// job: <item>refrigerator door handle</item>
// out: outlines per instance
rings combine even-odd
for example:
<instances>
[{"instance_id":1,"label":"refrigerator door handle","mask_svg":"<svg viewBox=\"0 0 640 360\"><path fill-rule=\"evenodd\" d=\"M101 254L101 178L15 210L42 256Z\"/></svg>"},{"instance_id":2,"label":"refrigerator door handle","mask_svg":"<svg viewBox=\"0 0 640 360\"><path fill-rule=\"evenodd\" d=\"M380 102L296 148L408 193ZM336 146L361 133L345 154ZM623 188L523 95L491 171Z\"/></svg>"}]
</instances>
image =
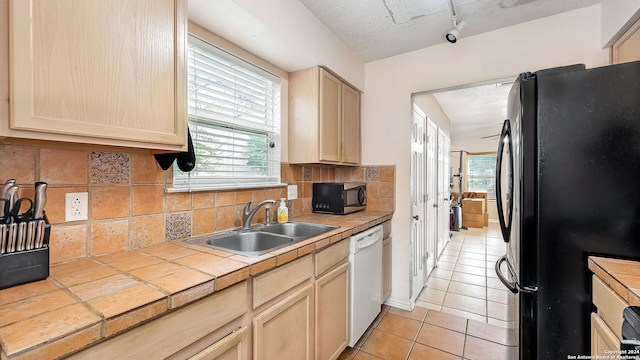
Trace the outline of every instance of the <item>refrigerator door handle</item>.
<instances>
[{"instance_id":1,"label":"refrigerator door handle","mask_svg":"<svg viewBox=\"0 0 640 360\"><path fill-rule=\"evenodd\" d=\"M499 141L496 159L496 185L496 197L498 216L503 240L508 243L510 240L513 206L513 199L511 198L513 194L514 176L514 157L510 122L507 118L504 122ZM510 197L507 201L507 211L506 215L502 197L502 167L504 146L506 142L509 154L508 164L509 168L508 191L507 195Z\"/></svg>"},{"instance_id":2,"label":"refrigerator door handle","mask_svg":"<svg viewBox=\"0 0 640 360\"><path fill-rule=\"evenodd\" d=\"M501 271L501 267L502 263L507 262L507 269L511 278L513 279L516 278L514 271L510 265L507 259L506 254L498 259L495 265L495 271L499 279L505 286L510 291L515 294L517 294L519 290L518 285L516 281L510 281L505 278Z\"/></svg>"},{"instance_id":3,"label":"refrigerator door handle","mask_svg":"<svg viewBox=\"0 0 640 360\"><path fill-rule=\"evenodd\" d=\"M518 292L529 293L535 293L538 291L538 287L532 287L526 286L522 287L517 280L517 276L515 271L508 260L506 255L505 255L498 259L495 265L495 270L497 275L499 279L512 293L517 294ZM504 276L501 271L501 266L505 261L507 264L507 269L509 273L510 278L515 280L511 281L507 280Z\"/></svg>"}]
</instances>

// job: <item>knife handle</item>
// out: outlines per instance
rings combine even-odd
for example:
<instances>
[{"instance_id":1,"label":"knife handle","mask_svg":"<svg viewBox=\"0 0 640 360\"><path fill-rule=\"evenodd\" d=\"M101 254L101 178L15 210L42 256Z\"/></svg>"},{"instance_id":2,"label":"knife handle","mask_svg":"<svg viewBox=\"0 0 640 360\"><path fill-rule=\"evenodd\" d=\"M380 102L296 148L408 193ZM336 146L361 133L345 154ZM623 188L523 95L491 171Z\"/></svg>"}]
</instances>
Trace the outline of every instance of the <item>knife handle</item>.
<instances>
[{"instance_id":1,"label":"knife handle","mask_svg":"<svg viewBox=\"0 0 640 360\"><path fill-rule=\"evenodd\" d=\"M36 249L40 248L44 246L45 230L45 220L37 220L36 231L35 239L36 239L35 247Z\"/></svg>"},{"instance_id":2,"label":"knife handle","mask_svg":"<svg viewBox=\"0 0 640 360\"><path fill-rule=\"evenodd\" d=\"M7 243L7 248L6 253L14 252L16 248L17 228L17 223L12 223L6 226L10 229L9 230L7 236L8 236Z\"/></svg>"},{"instance_id":3,"label":"knife handle","mask_svg":"<svg viewBox=\"0 0 640 360\"><path fill-rule=\"evenodd\" d=\"M26 230L26 222L22 222L18 224L16 249L16 251L21 251L25 250Z\"/></svg>"},{"instance_id":4,"label":"knife handle","mask_svg":"<svg viewBox=\"0 0 640 360\"><path fill-rule=\"evenodd\" d=\"M35 185L34 199L33 208L33 218L37 220L44 218L44 207L46 203L47 199L46 194L46 189L48 185L46 182L37 182Z\"/></svg>"},{"instance_id":5,"label":"knife handle","mask_svg":"<svg viewBox=\"0 0 640 360\"><path fill-rule=\"evenodd\" d=\"M1 195L0 197L5 198L7 198L7 195L8 189L16 184L16 180L14 179L8 179L3 186Z\"/></svg>"},{"instance_id":6,"label":"knife handle","mask_svg":"<svg viewBox=\"0 0 640 360\"><path fill-rule=\"evenodd\" d=\"M0 224L0 254L4 254L6 251L6 244L7 232L7 228L6 224Z\"/></svg>"},{"instance_id":7,"label":"knife handle","mask_svg":"<svg viewBox=\"0 0 640 360\"><path fill-rule=\"evenodd\" d=\"M18 199L18 193L19 187L16 185L9 187L5 198L9 200L9 213L13 213L15 205Z\"/></svg>"}]
</instances>

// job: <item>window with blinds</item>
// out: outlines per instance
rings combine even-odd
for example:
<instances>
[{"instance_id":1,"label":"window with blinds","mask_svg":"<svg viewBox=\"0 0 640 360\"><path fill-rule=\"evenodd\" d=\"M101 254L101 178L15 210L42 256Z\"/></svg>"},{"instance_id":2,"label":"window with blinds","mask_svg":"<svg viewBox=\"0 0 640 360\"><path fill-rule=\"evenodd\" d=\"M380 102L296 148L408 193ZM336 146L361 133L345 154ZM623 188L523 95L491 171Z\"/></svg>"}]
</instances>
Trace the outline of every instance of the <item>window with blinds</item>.
<instances>
[{"instance_id":1,"label":"window with blinds","mask_svg":"<svg viewBox=\"0 0 640 360\"><path fill-rule=\"evenodd\" d=\"M494 153L489 154L470 154L467 159L468 173L468 191L486 191L489 198L495 198L496 185L495 182L496 160L497 155Z\"/></svg>"},{"instance_id":2,"label":"window with blinds","mask_svg":"<svg viewBox=\"0 0 640 360\"><path fill-rule=\"evenodd\" d=\"M188 122L196 154L196 166L190 173L184 173L174 167L174 188L206 189L280 186L280 78L190 35L188 47L187 83L188 87Z\"/></svg>"}]
</instances>

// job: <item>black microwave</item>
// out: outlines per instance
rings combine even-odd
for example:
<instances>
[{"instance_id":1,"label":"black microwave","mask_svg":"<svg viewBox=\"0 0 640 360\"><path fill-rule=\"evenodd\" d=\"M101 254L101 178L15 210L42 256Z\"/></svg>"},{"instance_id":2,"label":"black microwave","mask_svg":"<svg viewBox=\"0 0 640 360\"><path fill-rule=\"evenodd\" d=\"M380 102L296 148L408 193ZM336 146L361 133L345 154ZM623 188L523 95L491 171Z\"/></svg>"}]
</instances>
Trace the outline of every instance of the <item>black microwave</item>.
<instances>
[{"instance_id":1,"label":"black microwave","mask_svg":"<svg viewBox=\"0 0 640 360\"><path fill-rule=\"evenodd\" d=\"M313 183L312 211L318 213L341 214L346 214L366 209L366 183Z\"/></svg>"}]
</instances>

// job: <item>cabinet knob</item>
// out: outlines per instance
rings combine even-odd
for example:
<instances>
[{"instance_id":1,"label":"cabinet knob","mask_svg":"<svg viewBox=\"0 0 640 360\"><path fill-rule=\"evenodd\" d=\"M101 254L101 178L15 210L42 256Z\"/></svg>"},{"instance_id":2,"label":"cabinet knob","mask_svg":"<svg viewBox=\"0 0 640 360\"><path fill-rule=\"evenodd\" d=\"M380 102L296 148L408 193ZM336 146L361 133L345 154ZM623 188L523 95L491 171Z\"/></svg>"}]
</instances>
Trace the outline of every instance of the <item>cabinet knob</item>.
<instances>
[{"instance_id":1,"label":"cabinet knob","mask_svg":"<svg viewBox=\"0 0 640 360\"><path fill-rule=\"evenodd\" d=\"M418 215L414 215L413 218L413 219L418 220L419 220L419 216Z\"/></svg>"}]
</instances>

